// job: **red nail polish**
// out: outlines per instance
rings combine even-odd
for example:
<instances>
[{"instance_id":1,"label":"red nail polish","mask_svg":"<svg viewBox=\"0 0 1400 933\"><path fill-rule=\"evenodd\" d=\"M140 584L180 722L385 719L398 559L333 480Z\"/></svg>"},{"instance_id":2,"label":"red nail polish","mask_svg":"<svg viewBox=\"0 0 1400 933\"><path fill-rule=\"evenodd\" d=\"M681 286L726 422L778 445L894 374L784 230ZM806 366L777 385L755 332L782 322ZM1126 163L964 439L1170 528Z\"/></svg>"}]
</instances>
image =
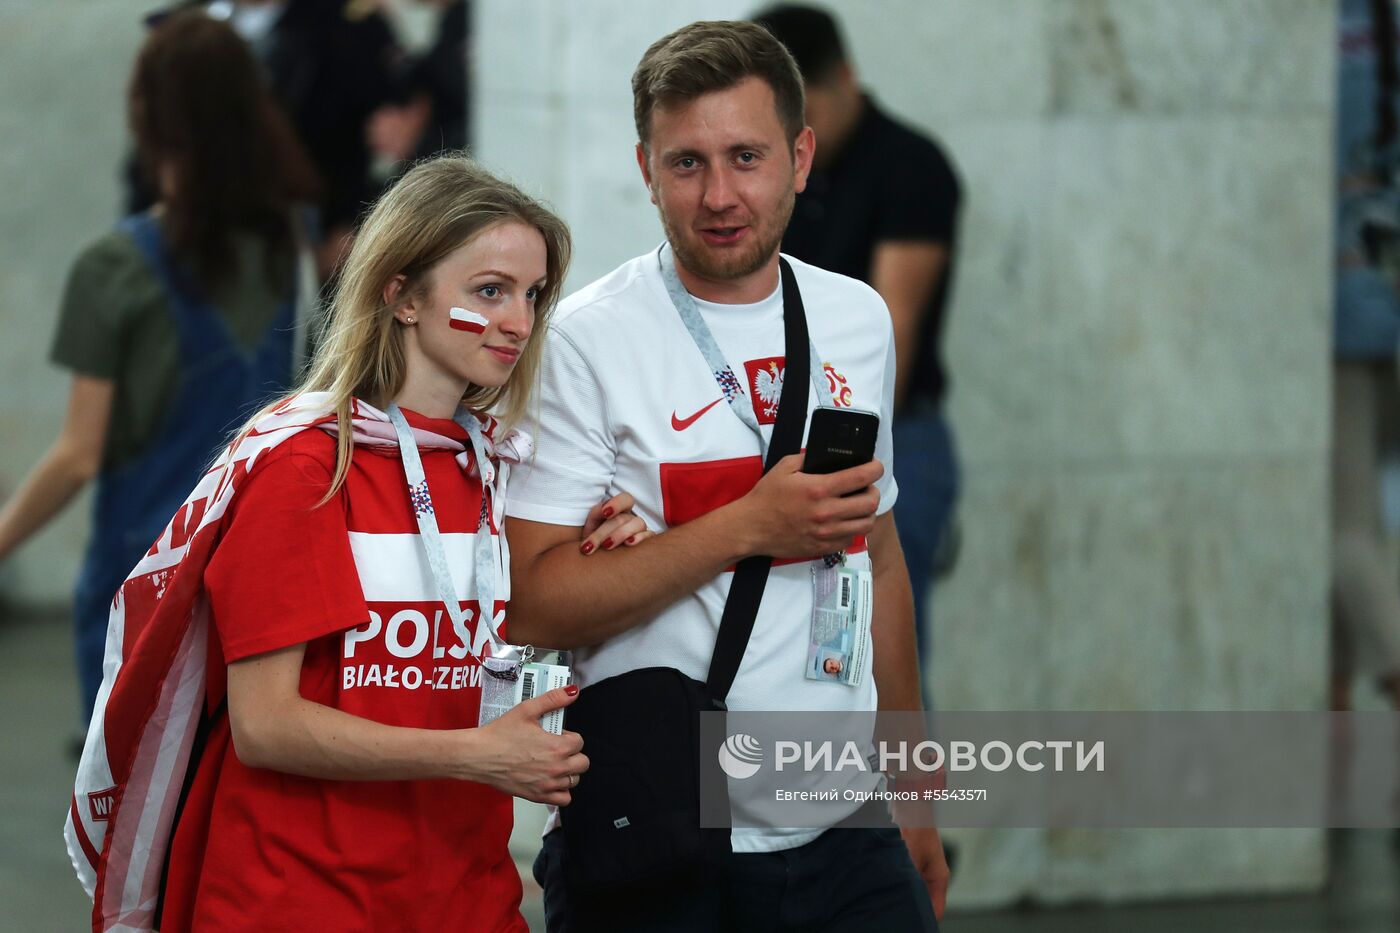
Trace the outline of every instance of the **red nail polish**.
<instances>
[{"instance_id":1,"label":"red nail polish","mask_svg":"<svg viewBox=\"0 0 1400 933\"><path fill-rule=\"evenodd\" d=\"M569 684L563 688L568 696L576 696L579 692L579 687L574 684Z\"/></svg>"},{"instance_id":2,"label":"red nail polish","mask_svg":"<svg viewBox=\"0 0 1400 933\"><path fill-rule=\"evenodd\" d=\"M613 548L613 541L610 537L604 541L602 546L605 550Z\"/></svg>"},{"instance_id":3,"label":"red nail polish","mask_svg":"<svg viewBox=\"0 0 1400 933\"><path fill-rule=\"evenodd\" d=\"M602 515L604 519L611 518L614 514L614 507L608 506L603 509Z\"/></svg>"},{"instance_id":4,"label":"red nail polish","mask_svg":"<svg viewBox=\"0 0 1400 933\"><path fill-rule=\"evenodd\" d=\"M636 540L636 536L634 535L628 538L625 543L629 545L634 544Z\"/></svg>"},{"instance_id":5,"label":"red nail polish","mask_svg":"<svg viewBox=\"0 0 1400 933\"><path fill-rule=\"evenodd\" d=\"M590 553L594 550L594 544L591 542L585 542L580 549L583 554L586 555Z\"/></svg>"}]
</instances>

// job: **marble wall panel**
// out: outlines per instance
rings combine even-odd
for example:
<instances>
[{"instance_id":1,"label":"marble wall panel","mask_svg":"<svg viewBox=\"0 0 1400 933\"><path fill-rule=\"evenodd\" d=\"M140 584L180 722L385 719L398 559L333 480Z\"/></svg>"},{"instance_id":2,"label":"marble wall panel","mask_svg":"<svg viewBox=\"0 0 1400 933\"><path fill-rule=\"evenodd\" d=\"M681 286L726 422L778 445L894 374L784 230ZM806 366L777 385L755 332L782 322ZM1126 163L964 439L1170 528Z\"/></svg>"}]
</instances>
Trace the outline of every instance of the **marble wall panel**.
<instances>
[{"instance_id":1,"label":"marble wall panel","mask_svg":"<svg viewBox=\"0 0 1400 933\"><path fill-rule=\"evenodd\" d=\"M1074 471L1055 479L1047 574L1052 607L1045 640L1046 708L1068 710L1230 710L1323 708L1327 675L1327 577L1325 465L1320 455L1312 464L1223 463L1217 466L1155 467L1132 471Z\"/></svg>"},{"instance_id":2,"label":"marble wall panel","mask_svg":"<svg viewBox=\"0 0 1400 933\"><path fill-rule=\"evenodd\" d=\"M559 108L540 103L500 102L484 96L473 111L474 157L490 170L514 182L527 192L550 202L557 208L565 190L565 173L558 151L563 143L564 122Z\"/></svg>"},{"instance_id":3,"label":"marble wall panel","mask_svg":"<svg viewBox=\"0 0 1400 933\"><path fill-rule=\"evenodd\" d=\"M1330 235L1328 123L1323 119L1059 120L1051 128L1054 165L1047 232L1051 285L1046 350L1052 357L1056 456L1062 459L1171 458L1314 450L1326 442Z\"/></svg>"},{"instance_id":4,"label":"marble wall panel","mask_svg":"<svg viewBox=\"0 0 1400 933\"><path fill-rule=\"evenodd\" d=\"M0 400L0 500L9 495L56 437L66 404L70 377L47 360L68 268L82 248L112 227L120 213L119 173L125 147L125 82L141 36L141 17L151 6L138 0L121 0L95 5L68 0L0 4L0 138L0 257L0 370L6 374ZM88 527L87 498L82 497L60 518L1 567L5 598L26 605L66 605Z\"/></svg>"},{"instance_id":5,"label":"marble wall panel","mask_svg":"<svg viewBox=\"0 0 1400 933\"><path fill-rule=\"evenodd\" d=\"M940 831L941 838L956 847L956 883L950 885L948 903L952 910L970 910L1001 907L1035 897L1044 887L1046 852L1045 829L950 829Z\"/></svg>"},{"instance_id":6,"label":"marble wall panel","mask_svg":"<svg viewBox=\"0 0 1400 933\"><path fill-rule=\"evenodd\" d=\"M961 507L965 516L961 550L954 574L935 591L931 661L924 671L936 708L947 710L1021 710L1046 708L1049 668L1042 662L1049 646L1054 531L1051 524L1055 511L1052 482L1023 474L973 474L966 485Z\"/></svg>"},{"instance_id":7,"label":"marble wall panel","mask_svg":"<svg viewBox=\"0 0 1400 933\"><path fill-rule=\"evenodd\" d=\"M636 136L630 108L582 106L571 108L565 115L563 150L572 154L565 191L557 205L573 228L576 257L567 283L570 289L581 287L627 260L656 247L663 238L661 225L635 159Z\"/></svg>"},{"instance_id":8,"label":"marble wall panel","mask_svg":"<svg viewBox=\"0 0 1400 933\"><path fill-rule=\"evenodd\" d=\"M558 48L569 83L568 94L571 100L614 107L620 100L629 114L631 106L631 76L643 54L653 42L679 27L698 20L742 19L752 8L739 0L676 0L651 6L640 16L638 4L632 0L590 0L586 3L566 2L557 0L564 26L564 43Z\"/></svg>"},{"instance_id":9,"label":"marble wall panel","mask_svg":"<svg viewBox=\"0 0 1400 933\"><path fill-rule=\"evenodd\" d=\"M1053 492L1052 482L1014 470L988 470L970 474L960 506L964 518L960 557L953 576L935 588L931 645L923 675L935 708L948 711L1045 709L1048 670L1041 661L1050 629ZM949 896L954 908L999 907L1039 891L1043 887L1045 848L1042 829L949 829L944 835L958 846L958 879Z\"/></svg>"},{"instance_id":10,"label":"marble wall panel","mask_svg":"<svg viewBox=\"0 0 1400 933\"><path fill-rule=\"evenodd\" d=\"M1308 892L1319 891L1326 866L1325 837L1319 829L1164 829L1111 831L1054 829L1046 831L1042 900L1048 904L1082 902L1086 897L1108 902L1183 897Z\"/></svg>"},{"instance_id":11,"label":"marble wall panel","mask_svg":"<svg viewBox=\"0 0 1400 933\"><path fill-rule=\"evenodd\" d=\"M1051 109L1056 113L1075 114L1141 113L1202 115L1216 113L1274 114L1327 113L1332 103L1334 73L1330 56L1317 54L1334 30L1334 0L1180 0L1145 4L1139 0L1064 0L1047 5L1052 55Z\"/></svg>"},{"instance_id":12,"label":"marble wall panel","mask_svg":"<svg viewBox=\"0 0 1400 933\"><path fill-rule=\"evenodd\" d=\"M519 104L539 106L560 99L570 78L565 72L559 51L564 41L566 4L561 0L514 0L508 3L479 3L472 6L474 36L479 37L472 48L470 57L472 88L477 106ZM477 133L475 139L489 139L497 133Z\"/></svg>"},{"instance_id":13,"label":"marble wall panel","mask_svg":"<svg viewBox=\"0 0 1400 933\"><path fill-rule=\"evenodd\" d=\"M933 123L986 119L1001 121L1042 116L1049 102L1051 46L1047 22L1054 4L1036 0L1001 0L990 6L983 0L840 0L827 5L841 21L857 73L891 107L911 121Z\"/></svg>"},{"instance_id":14,"label":"marble wall panel","mask_svg":"<svg viewBox=\"0 0 1400 933\"><path fill-rule=\"evenodd\" d=\"M959 245L946 323L945 358L951 380L950 405L962 461L972 472L989 466L1028 463L1044 457L1052 447L1052 420L1046 412L1046 385L1053 373L1045 353L1045 305L1049 278L1045 215L1048 198L1049 163L1045 156L1049 134L1045 124L1009 119L1002 122L950 123L943 141L950 158L958 165L965 191Z\"/></svg>"}]
</instances>

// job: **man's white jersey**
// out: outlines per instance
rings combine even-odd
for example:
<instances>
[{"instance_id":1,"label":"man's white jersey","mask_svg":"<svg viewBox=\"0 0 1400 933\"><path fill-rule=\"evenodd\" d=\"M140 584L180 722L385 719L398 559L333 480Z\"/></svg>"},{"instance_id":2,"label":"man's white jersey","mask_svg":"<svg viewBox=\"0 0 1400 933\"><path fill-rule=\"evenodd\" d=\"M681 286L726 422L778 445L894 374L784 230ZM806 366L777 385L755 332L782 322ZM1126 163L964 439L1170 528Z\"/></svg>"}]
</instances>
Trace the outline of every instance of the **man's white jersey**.
<instances>
[{"instance_id":1,"label":"man's white jersey","mask_svg":"<svg viewBox=\"0 0 1400 933\"><path fill-rule=\"evenodd\" d=\"M537 438L534 462L517 466L509 487L508 516L560 525L581 526L594 505L621 491L630 492L647 527L664 532L745 495L762 475L759 438L734 413L666 293L656 251L631 261L561 302L547 333L537 420L526 428ZM827 397L807 404L868 409L881 417L875 455L884 465L879 513L889 511L896 497L891 436L895 357L890 315L877 293L864 283L785 257L794 270L804 303L811 339L823 364ZM877 703L873 676L857 688L805 678L812 598L811 561L775 561L750 640L726 704L735 711L874 710ZM582 687L633 669L667 665L703 682L733 575L731 569L652 618L599 646L575 651L575 673ZM770 438L785 369L781 286L765 300L745 306L696 301L762 429L766 443ZM768 851L804 844L818 831L734 830L735 851ZM870 568L863 539L849 551L848 567Z\"/></svg>"}]
</instances>

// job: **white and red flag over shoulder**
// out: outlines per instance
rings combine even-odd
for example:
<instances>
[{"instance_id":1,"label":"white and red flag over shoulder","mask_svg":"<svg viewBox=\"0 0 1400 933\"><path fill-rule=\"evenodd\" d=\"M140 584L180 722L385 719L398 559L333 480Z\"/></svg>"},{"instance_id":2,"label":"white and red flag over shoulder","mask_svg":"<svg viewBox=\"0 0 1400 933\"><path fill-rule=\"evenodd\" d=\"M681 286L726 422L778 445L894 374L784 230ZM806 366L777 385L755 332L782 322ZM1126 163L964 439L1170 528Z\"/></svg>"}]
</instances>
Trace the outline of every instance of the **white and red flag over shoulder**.
<instances>
[{"instance_id":1,"label":"white and red flag over shoulder","mask_svg":"<svg viewBox=\"0 0 1400 933\"><path fill-rule=\"evenodd\" d=\"M304 393L282 404L256 423L252 431L219 457L115 595L110 613L101 685L80 761L65 829L67 848L80 881L94 901L92 928L97 933L152 931L177 806L191 761L194 738L206 710L206 649L210 626L209 606L203 590L203 573L226 528L223 517L261 455L302 430L314 427L334 433L338 428L326 393ZM397 447L397 436L386 414L356 400L352 407L353 439L356 444ZM415 427L419 448L456 450L459 462L475 476L478 468L461 442ZM490 448L493 459L515 460L528 453L529 439L513 434ZM489 440L497 424L487 417L484 432ZM495 471L488 466L485 482L490 484Z\"/></svg>"},{"instance_id":2,"label":"white and red flag over shoulder","mask_svg":"<svg viewBox=\"0 0 1400 933\"><path fill-rule=\"evenodd\" d=\"M477 334L483 334L489 322L486 317L474 311L459 307L451 307L449 311L449 322L452 329L462 330Z\"/></svg>"}]
</instances>

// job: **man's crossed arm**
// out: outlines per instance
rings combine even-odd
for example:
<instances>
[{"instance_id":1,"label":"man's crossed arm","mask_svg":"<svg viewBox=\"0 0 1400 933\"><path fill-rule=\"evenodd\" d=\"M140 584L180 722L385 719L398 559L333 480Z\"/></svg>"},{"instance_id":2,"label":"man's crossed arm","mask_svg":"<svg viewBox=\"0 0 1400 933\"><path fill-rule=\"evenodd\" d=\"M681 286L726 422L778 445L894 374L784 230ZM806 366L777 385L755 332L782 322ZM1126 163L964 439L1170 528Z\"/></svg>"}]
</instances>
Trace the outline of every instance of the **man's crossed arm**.
<instances>
[{"instance_id":1,"label":"man's crossed arm","mask_svg":"<svg viewBox=\"0 0 1400 933\"><path fill-rule=\"evenodd\" d=\"M880 495L872 486L884 472L878 461L824 476L800 472L802 456L796 453L780 461L744 497L632 548L621 548L584 557L579 551L579 528L509 518L505 526L512 553L511 638L560 649L596 645L643 622L699 588L745 557L762 553L779 558L828 553L847 547L857 537L872 532Z\"/></svg>"}]
</instances>

